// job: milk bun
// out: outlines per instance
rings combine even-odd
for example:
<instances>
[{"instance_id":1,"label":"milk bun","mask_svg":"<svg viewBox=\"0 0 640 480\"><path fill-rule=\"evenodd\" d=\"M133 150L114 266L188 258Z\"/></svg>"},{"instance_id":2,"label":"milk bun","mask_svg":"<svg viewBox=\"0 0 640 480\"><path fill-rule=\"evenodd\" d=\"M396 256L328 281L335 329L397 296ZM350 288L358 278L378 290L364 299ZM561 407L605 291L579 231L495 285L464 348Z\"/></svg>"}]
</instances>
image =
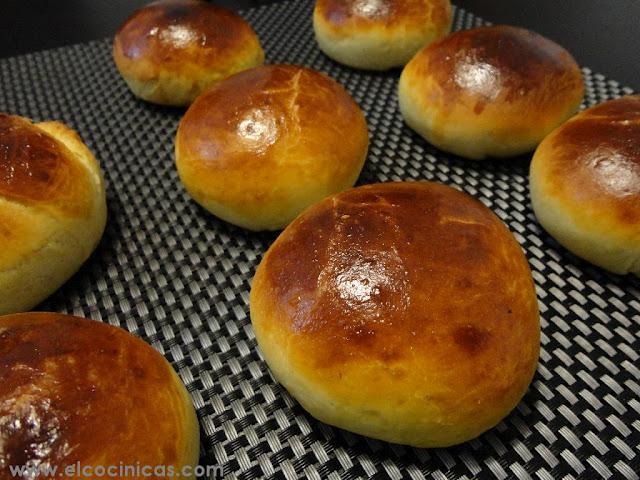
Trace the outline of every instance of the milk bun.
<instances>
[{"instance_id":1,"label":"milk bun","mask_svg":"<svg viewBox=\"0 0 640 480\"><path fill-rule=\"evenodd\" d=\"M532 275L521 248L504 224L486 207L468 195L440 184L422 182L367 185L334 195L309 208L284 230L263 258L253 280L250 298L250 314L258 345L275 378L318 420L377 439L420 447L443 447L470 440L498 423L517 405L532 379L539 354L539 317Z\"/></svg>"},{"instance_id":2,"label":"milk bun","mask_svg":"<svg viewBox=\"0 0 640 480\"><path fill-rule=\"evenodd\" d=\"M558 242L577 255L601 267L619 274L632 273L640 277L640 96L634 95L603 103L582 112L551 133L536 150L530 168L530 188L532 205L539 222Z\"/></svg>"},{"instance_id":3,"label":"milk bun","mask_svg":"<svg viewBox=\"0 0 640 480\"><path fill-rule=\"evenodd\" d=\"M52 121L35 124L23 117L0 114L0 246L0 315L31 309L55 291L77 271L97 246L106 224L106 203L104 183L98 162L76 132L60 122Z\"/></svg>"},{"instance_id":4,"label":"milk bun","mask_svg":"<svg viewBox=\"0 0 640 480\"><path fill-rule=\"evenodd\" d=\"M135 95L150 102L166 105L181 106L188 105L208 87L237 72L263 64L264 54L258 38L250 25L238 14L200 0L166 0L152 3L131 15L116 33L113 44L113 57L120 74Z\"/></svg>"},{"instance_id":5,"label":"milk bun","mask_svg":"<svg viewBox=\"0 0 640 480\"><path fill-rule=\"evenodd\" d=\"M316 39L321 50L332 59L349 66L362 69L381 70L402 66L408 62L416 52L426 45L445 36L450 30L452 19L452 10L449 0L317 0L313 16L313 23Z\"/></svg>"},{"instance_id":6,"label":"milk bun","mask_svg":"<svg viewBox=\"0 0 640 480\"><path fill-rule=\"evenodd\" d=\"M482 159L486 157L510 157L533 150L547 134L575 113L583 98L584 88L580 69L570 54L551 40L525 29L508 26L491 26L457 32L421 50L404 68L399 83L399 97L400 109L407 124L430 143L443 150L472 159Z\"/></svg>"},{"instance_id":7,"label":"milk bun","mask_svg":"<svg viewBox=\"0 0 640 480\"><path fill-rule=\"evenodd\" d=\"M0 429L2 441L0 451L0 478L11 478L10 468L17 466L57 469L57 476L64 478L166 478L179 477L195 479L194 468L197 464L199 451L199 429L191 399L180 379L166 360L150 346L122 329L98 322L60 314L31 312L0 317Z\"/></svg>"},{"instance_id":8,"label":"milk bun","mask_svg":"<svg viewBox=\"0 0 640 480\"><path fill-rule=\"evenodd\" d=\"M190 195L207 210L226 221L251 230L276 230L284 227L307 207L326 196L351 187L357 179L366 157L368 145L368 131L364 115L356 103L342 87L328 76L307 68L290 65L269 65L242 72L220 83L198 98L188 110L179 125L176 141L176 164L180 178Z\"/></svg>"}]
</instances>

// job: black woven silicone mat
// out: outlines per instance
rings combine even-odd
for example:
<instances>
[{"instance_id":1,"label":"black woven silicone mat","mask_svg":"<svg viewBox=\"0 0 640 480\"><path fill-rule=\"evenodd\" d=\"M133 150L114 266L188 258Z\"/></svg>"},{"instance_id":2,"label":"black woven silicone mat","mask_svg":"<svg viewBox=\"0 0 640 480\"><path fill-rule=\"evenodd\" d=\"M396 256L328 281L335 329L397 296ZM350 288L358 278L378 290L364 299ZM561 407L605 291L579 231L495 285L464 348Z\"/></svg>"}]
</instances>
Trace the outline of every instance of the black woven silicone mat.
<instances>
[{"instance_id":1,"label":"black woven silicone mat","mask_svg":"<svg viewBox=\"0 0 640 480\"><path fill-rule=\"evenodd\" d=\"M575 258L540 229L530 208L527 184L528 158L502 161L467 162L434 149L405 126L398 111L396 89L399 71L375 74L348 69L329 60L316 48L311 25L312 4L308 0L261 7L245 13L261 37L269 63L297 63L324 71L343 84L366 112L371 135L370 153L359 183L399 180L431 179L463 189L493 209L509 226L527 253L538 289L542 326L542 347L539 368L528 393L510 416L482 437L455 448L423 450L388 444L342 431L314 420L272 379L258 351L248 316L248 295L253 271L275 234L252 234L217 220L191 201L181 186L174 167L173 140L182 110L153 106L134 99L112 65L110 39L0 61L0 110L39 119L59 119L76 128L100 161L108 183L109 220L103 241L81 271L39 308L85 316L123 327L149 341L173 363L190 391L200 419L202 438L202 463L223 466L227 478L410 478L414 479L529 478L639 479L640 459L640 280L610 275ZM585 107L632 91L585 68ZM457 8L453 29L469 28L485 22Z\"/></svg>"}]
</instances>

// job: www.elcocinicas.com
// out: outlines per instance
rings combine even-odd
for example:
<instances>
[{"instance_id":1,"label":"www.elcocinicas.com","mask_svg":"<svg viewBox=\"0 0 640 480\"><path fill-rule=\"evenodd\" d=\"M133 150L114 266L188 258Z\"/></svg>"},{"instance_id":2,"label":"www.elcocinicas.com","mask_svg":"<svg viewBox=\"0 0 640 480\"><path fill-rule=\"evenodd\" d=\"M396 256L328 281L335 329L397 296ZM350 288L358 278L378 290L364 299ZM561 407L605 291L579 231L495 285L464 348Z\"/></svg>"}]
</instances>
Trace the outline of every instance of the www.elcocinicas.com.
<instances>
[{"instance_id":1,"label":"www.elcocinicas.com","mask_svg":"<svg viewBox=\"0 0 640 480\"><path fill-rule=\"evenodd\" d=\"M172 465L145 465L138 462L134 465L128 465L121 462L119 465L85 465L78 462L62 467L43 463L36 465L9 465L9 471L12 478L34 479L39 478L83 477L100 478L149 478L153 477L168 478L179 478L204 477L210 479L223 478L223 468L219 466L206 466L198 465L194 467L190 465L179 467Z\"/></svg>"}]
</instances>

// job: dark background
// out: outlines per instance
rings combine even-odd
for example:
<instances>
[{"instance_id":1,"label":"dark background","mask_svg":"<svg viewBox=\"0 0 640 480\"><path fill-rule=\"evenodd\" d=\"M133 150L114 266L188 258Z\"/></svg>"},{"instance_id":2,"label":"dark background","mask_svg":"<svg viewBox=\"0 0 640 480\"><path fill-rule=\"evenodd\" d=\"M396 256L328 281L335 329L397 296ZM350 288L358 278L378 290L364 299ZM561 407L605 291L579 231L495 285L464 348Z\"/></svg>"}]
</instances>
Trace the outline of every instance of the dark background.
<instances>
[{"instance_id":1,"label":"dark background","mask_svg":"<svg viewBox=\"0 0 640 480\"><path fill-rule=\"evenodd\" d=\"M454 0L455 4L467 9L495 23L508 23L532 29L556 41L571 51L581 65L590 67L640 92L640 0ZM50 0L1 0L0 15L0 58L110 36L133 10L147 3L147 0L63 0L58 2ZM214 3L236 9L241 9L272 2L274 0L215 0Z\"/></svg>"}]
</instances>

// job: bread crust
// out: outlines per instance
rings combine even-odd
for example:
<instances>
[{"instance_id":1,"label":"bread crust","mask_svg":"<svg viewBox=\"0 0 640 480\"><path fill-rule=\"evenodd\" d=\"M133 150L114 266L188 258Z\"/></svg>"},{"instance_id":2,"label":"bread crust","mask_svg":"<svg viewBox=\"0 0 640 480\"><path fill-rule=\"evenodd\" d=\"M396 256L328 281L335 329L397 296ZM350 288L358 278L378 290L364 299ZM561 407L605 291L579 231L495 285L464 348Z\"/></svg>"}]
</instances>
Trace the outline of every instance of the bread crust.
<instances>
[{"instance_id":1,"label":"bread crust","mask_svg":"<svg viewBox=\"0 0 640 480\"><path fill-rule=\"evenodd\" d=\"M539 221L547 231L569 250L595 264L616 273L632 273L640 277L640 95L630 95L595 106L582 112L551 133L540 145L536 151L530 167L530 186L532 205Z\"/></svg>"},{"instance_id":2,"label":"bread crust","mask_svg":"<svg viewBox=\"0 0 640 480\"><path fill-rule=\"evenodd\" d=\"M179 175L189 194L208 211L229 222L253 230L273 230L283 228L308 206L326 196L353 186L362 168L368 148L368 132L364 114L343 87L327 76L307 68L290 65L270 65L249 70L233 76L204 93L189 109L180 123L176 139L176 162Z\"/></svg>"},{"instance_id":3,"label":"bread crust","mask_svg":"<svg viewBox=\"0 0 640 480\"><path fill-rule=\"evenodd\" d=\"M308 209L282 233L265 255L254 277L250 297L251 317L258 344L273 374L314 417L333 425L379 439L420 447L442 447L467 441L495 425L513 409L527 389L535 370L539 351L539 321L535 291L529 268L521 249L507 228L489 209L467 195L438 183L418 182L367 185L332 196Z\"/></svg>"},{"instance_id":4,"label":"bread crust","mask_svg":"<svg viewBox=\"0 0 640 480\"><path fill-rule=\"evenodd\" d=\"M509 157L533 150L547 134L575 113L583 98L584 88L581 72L575 61L567 51L549 39L521 28L501 25L459 31L421 50L403 70L399 84L400 109L408 125L436 147L468 158Z\"/></svg>"},{"instance_id":5,"label":"bread crust","mask_svg":"<svg viewBox=\"0 0 640 480\"><path fill-rule=\"evenodd\" d=\"M134 94L145 100L159 104L181 106L188 105L208 87L239 71L263 64L264 54L257 36L249 24L238 14L200 0L166 0L153 3L137 11L128 18L115 35L113 46L113 55L116 66Z\"/></svg>"},{"instance_id":6,"label":"bread crust","mask_svg":"<svg viewBox=\"0 0 640 480\"><path fill-rule=\"evenodd\" d=\"M422 47L445 36L450 30L452 19L452 10L449 0L317 0L314 10L313 22L316 39L321 50L330 57L339 62L355 68L383 70L404 65Z\"/></svg>"},{"instance_id":7,"label":"bread crust","mask_svg":"<svg viewBox=\"0 0 640 480\"><path fill-rule=\"evenodd\" d=\"M31 309L58 288L76 272L97 246L106 225L106 199L103 179L98 162L75 131L59 122L45 122L34 124L22 117L0 114L0 245L0 315Z\"/></svg>"},{"instance_id":8,"label":"bread crust","mask_svg":"<svg viewBox=\"0 0 640 480\"><path fill-rule=\"evenodd\" d=\"M62 475L64 467L79 463L83 466L173 466L177 470L184 465L197 466L199 450L199 433L197 421L190 397L176 373L163 357L146 343L121 329L98 322L60 314L31 312L0 317L0 425L4 445L0 453L0 475L14 465L36 465L57 467ZM134 475L117 478L139 478ZM146 478L167 478L154 475ZM83 476L77 471L73 478Z\"/></svg>"}]
</instances>

